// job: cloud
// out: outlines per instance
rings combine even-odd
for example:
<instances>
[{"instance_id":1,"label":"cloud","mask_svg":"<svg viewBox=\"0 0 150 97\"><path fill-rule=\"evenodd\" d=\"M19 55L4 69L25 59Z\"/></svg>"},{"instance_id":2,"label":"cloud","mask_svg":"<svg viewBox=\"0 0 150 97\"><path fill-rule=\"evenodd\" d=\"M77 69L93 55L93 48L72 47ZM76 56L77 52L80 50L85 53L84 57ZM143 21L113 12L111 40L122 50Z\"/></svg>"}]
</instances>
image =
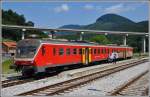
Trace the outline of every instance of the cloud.
<instances>
[{"instance_id":1,"label":"cloud","mask_svg":"<svg viewBox=\"0 0 150 97\"><path fill-rule=\"evenodd\" d=\"M127 5L126 6L123 4L116 4L118 5L111 6L107 8L105 8L103 12L106 13L113 13L118 14L124 12L131 11L136 9L136 7Z\"/></svg>"},{"instance_id":2,"label":"cloud","mask_svg":"<svg viewBox=\"0 0 150 97\"><path fill-rule=\"evenodd\" d=\"M95 8L93 7L95 6L91 5L88 4L84 6L84 9L89 10L91 10Z\"/></svg>"},{"instance_id":3,"label":"cloud","mask_svg":"<svg viewBox=\"0 0 150 97\"><path fill-rule=\"evenodd\" d=\"M57 12L65 12L69 11L69 6L66 4L62 4L61 6L57 7L54 9L56 13Z\"/></svg>"}]
</instances>

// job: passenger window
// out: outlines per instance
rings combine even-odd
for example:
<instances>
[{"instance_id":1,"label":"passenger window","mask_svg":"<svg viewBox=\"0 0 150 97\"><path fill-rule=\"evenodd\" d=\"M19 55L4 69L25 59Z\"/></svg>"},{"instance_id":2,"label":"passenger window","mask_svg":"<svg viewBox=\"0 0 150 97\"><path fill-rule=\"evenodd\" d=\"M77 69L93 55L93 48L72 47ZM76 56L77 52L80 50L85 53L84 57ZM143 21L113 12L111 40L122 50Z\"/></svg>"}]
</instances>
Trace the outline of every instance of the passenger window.
<instances>
[{"instance_id":1,"label":"passenger window","mask_svg":"<svg viewBox=\"0 0 150 97\"><path fill-rule=\"evenodd\" d=\"M64 50L65 49L61 48L59 50L59 55L63 55L64 54Z\"/></svg>"},{"instance_id":2,"label":"passenger window","mask_svg":"<svg viewBox=\"0 0 150 97\"><path fill-rule=\"evenodd\" d=\"M102 54L104 54L104 48L102 48Z\"/></svg>"},{"instance_id":3,"label":"passenger window","mask_svg":"<svg viewBox=\"0 0 150 97\"><path fill-rule=\"evenodd\" d=\"M100 54L100 49L98 49L98 54Z\"/></svg>"},{"instance_id":4,"label":"passenger window","mask_svg":"<svg viewBox=\"0 0 150 97\"><path fill-rule=\"evenodd\" d=\"M104 54L106 53L105 47L103 50Z\"/></svg>"},{"instance_id":5,"label":"passenger window","mask_svg":"<svg viewBox=\"0 0 150 97\"><path fill-rule=\"evenodd\" d=\"M42 46L42 54L44 57L45 53L45 48L46 47Z\"/></svg>"},{"instance_id":6,"label":"passenger window","mask_svg":"<svg viewBox=\"0 0 150 97\"><path fill-rule=\"evenodd\" d=\"M73 54L76 54L77 53L77 49L73 49Z\"/></svg>"},{"instance_id":7,"label":"passenger window","mask_svg":"<svg viewBox=\"0 0 150 97\"><path fill-rule=\"evenodd\" d=\"M106 49L104 47L104 54L106 54Z\"/></svg>"},{"instance_id":8,"label":"passenger window","mask_svg":"<svg viewBox=\"0 0 150 97\"><path fill-rule=\"evenodd\" d=\"M54 57L56 54L56 50L57 49L53 48L53 53Z\"/></svg>"},{"instance_id":9,"label":"passenger window","mask_svg":"<svg viewBox=\"0 0 150 97\"><path fill-rule=\"evenodd\" d=\"M96 49L94 49L94 54L96 54Z\"/></svg>"},{"instance_id":10,"label":"passenger window","mask_svg":"<svg viewBox=\"0 0 150 97\"><path fill-rule=\"evenodd\" d=\"M79 49L79 54L82 54L82 49Z\"/></svg>"},{"instance_id":11,"label":"passenger window","mask_svg":"<svg viewBox=\"0 0 150 97\"><path fill-rule=\"evenodd\" d=\"M70 55L70 49L68 47L66 50L66 55Z\"/></svg>"}]
</instances>

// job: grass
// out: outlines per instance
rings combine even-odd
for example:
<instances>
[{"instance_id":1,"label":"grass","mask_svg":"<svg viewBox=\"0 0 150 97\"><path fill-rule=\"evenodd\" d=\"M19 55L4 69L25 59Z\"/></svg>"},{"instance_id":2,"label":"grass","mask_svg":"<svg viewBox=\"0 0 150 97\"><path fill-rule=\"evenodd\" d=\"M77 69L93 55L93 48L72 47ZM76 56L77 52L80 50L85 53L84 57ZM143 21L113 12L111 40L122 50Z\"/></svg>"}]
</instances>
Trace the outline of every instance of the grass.
<instances>
[{"instance_id":1,"label":"grass","mask_svg":"<svg viewBox=\"0 0 150 97\"><path fill-rule=\"evenodd\" d=\"M14 64L13 63L13 61L14 60L10 59L5 61L2 63L2 72L3 74L7 74L9 73L16 72L12 69L10 69L10 65Z\"/></svg>"},{"instance_id":2,"label":"grass","mask_svg":"<svg viewBox=\"0 0 150 97\"><path fill-rule=\"evenodd\" d=\"M136 53L135 54L134 52L133 57L148 57L149 55L149 53L144 53L146 54L140 53L142 54Z\"/></svg>"}]
</instances>

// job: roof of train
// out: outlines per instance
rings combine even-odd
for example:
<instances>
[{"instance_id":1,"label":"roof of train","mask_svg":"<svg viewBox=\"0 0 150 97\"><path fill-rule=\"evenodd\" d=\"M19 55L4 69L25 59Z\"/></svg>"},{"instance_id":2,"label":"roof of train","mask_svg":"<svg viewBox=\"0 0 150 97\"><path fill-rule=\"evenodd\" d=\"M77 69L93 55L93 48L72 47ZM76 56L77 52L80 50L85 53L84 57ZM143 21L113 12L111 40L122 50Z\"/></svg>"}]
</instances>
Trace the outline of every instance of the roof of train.
<instances>
[{"instance_id":1,"label":"roof of train","mask_svg":"<svg viewBox=\"0 0 150 97\"><path fill-rule=\"evenodd\" d=\"M101 45L97 43L92 43L84 41L67 41L57 40L47 39L49 40L37 39L25 39L20 41L30 41L35 42L38 43L36 42L40 43L44 43L57 44L71 45L75 45L86 46L97 46L110 47L124 47L133 48L131 47L126 46L112 45ZM31 43L32 42L30 42L30 43Z\"/></svg>"}]
</instances>

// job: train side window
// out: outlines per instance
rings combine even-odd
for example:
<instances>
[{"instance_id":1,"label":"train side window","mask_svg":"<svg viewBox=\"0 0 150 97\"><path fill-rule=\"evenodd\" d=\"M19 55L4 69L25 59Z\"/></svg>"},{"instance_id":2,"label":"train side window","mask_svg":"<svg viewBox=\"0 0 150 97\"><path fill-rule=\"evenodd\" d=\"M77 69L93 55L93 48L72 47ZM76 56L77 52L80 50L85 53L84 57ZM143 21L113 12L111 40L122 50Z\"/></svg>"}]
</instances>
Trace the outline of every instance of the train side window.
<instances>
[{"instance_id":1,"label":"train side window","mask_svg":"<svg viewBox=\"0 0 150 97\"><path fill-rule=\"evenodd\" d=\"M79 54L82 54L82 49L79 49Z\"/></svg>"},{"instance_id":2,"label":"train side window","mask_svg":"<svg viewBox=\"0 0 150 97\"><path fill-rule=\"evenodd\" d=\"M53 53L54 57L56 54L56 50L57 49L53 48Z\"/></svg>"},{"instance_id":3,"label":"train side window","mask_svg":"<svg viewBox=\"0 0 150 97\"><path fill-rule=\"evenodd\" d=\"M107 54L109 54L109 49L107 49Z\"/></svg>"},{"instance_id":4,"label":"train side window","mask_svg":"<svg viewBox=\"0 0 150 97\"><path fill-rule=\"evenodd\" d=\"M104 49L104 55L106 53L106 49L104 47L103 51Z\"/></svg>"},{"instance_id":5,"label":"train side window","mask_svg":"<svg viewBox=\"0 0 150 97\"><path fill-rule=\"evenodd\" d=\"M96 54L96 49L94 49L94 54Z\"/></svg>"},{"instance_id":6,"label":"train side window","mask_svg":"<svg viewBox=\"0 0 150 97\"><path fill-rule=\"evenodd\" d=\"M65 49L61 48L59 50L59 55L63 55L64 54L64 50Z\"/></svg>"},{"instance_id":7,"label":"train side window","mask_svg":"<svg viewBox=\"0 0 150 97\"><path fill-rule=\"evenodd\" d=\"M114 48L113 51L114 52L115 52Z\"/></svg>"},{"instance_id":8,"label":"train side window","mask_svg":"<svg viewBox=\"0 0 150 97\"><path fill-rule=\"evenodd\" d=\"M100 49L98 49L98 54L100 54Z\"/></svg>"},{"instance_id":9,"label":"train side window","mask_svg":"<svg viewBox=\"0 0 150 97\"><path fill-rule=\"evenodd\" d=\"M104 54L104 48L102 48L102 54Z\"/></svg>"},{"instance_id":10,"label":"train side window","mask_svg":"<svg viewBox=\"0 0 150 97\"><path fill-rule=\"evenodd\" d=\"M73 54L77 54L77 49L73 49Z\"/></svg>"},{"instance_id":11,"label":"train side window","mask_svg":"<svg viewBox=\"0 0 150 97\"><path fill-rule=\"evenodd\" d=\"M45 53L45 48L46 47L42 46L42 54L44 57Z\"/></svg>"},{"instance_id":12,"label":"train side window","mask_svg":"<svg viewBox=\"0 0 150 97\"><path fill-rule=\"evenodd\" d=\"M66 55L70 55L70 48L67 48L66 51Z\"/></svg>"}]
</instances>

